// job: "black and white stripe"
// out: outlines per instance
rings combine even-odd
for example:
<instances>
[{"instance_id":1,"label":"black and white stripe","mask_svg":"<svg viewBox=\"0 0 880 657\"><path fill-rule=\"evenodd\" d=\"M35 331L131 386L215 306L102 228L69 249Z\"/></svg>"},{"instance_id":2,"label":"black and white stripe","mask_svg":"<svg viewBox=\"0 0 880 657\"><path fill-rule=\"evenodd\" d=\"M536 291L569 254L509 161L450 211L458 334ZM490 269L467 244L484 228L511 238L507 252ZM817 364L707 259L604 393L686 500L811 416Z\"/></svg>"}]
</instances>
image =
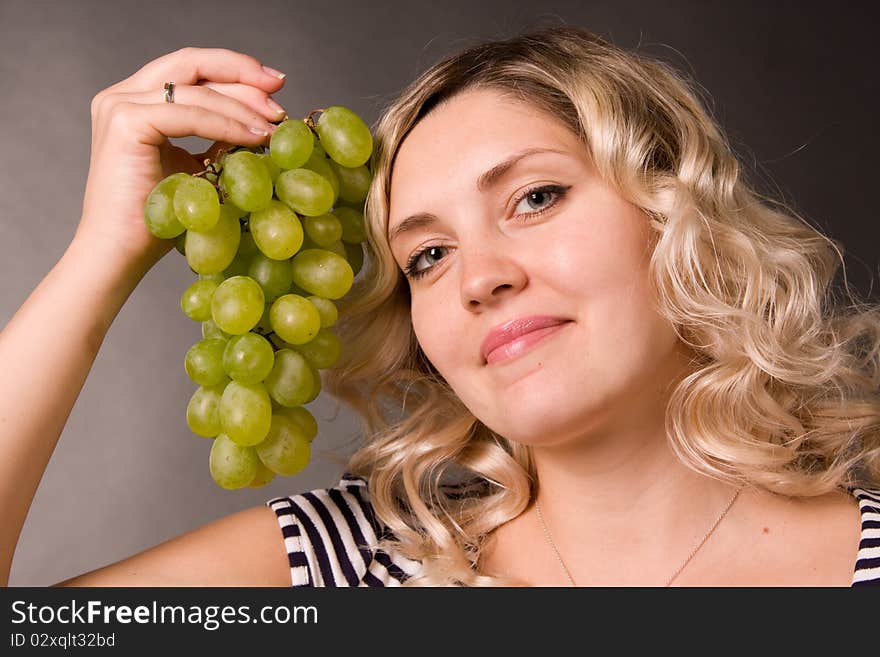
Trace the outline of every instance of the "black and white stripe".
<instances>
[{"instance_id":1,"label":"black and white stripe","mask_svg":"<svg viewBox=\"0 0 880 657\"><path fill-rule=\"evenodd\" d=\"M265 503L275 511L283 533L291 570L291 582L293 586L341 587L352 586L399 586L418 569L420 563L396 554L390 555L374 548L383 530L370 505L365 479L345 474L336 488L318 489L293 496L273 499Z\"/></svg>"},{"instance_id":2,"label":"black and white stripe","mask_svg":"<svg viewBox=\"0 0 880 657\"><path fill-rule=\"evenodd\" d=\"M856 488L851 492L859 500L862 522L861 538L853 576L852 587L868 585L880 586L880 489L866 489Z\"/></svg>"},{"instance_id":3,"label":"black and white stripe","mask_svg":"<svg viewBox=\"0 0 880 657\"><path fill-rule=\"evenodd\" d=\"M265 503L276 513L288 553L292 586L340 587L355 586L378 587L399 586L419 569L420 563L395 553L391 554L374 549L379 536L389 535L376 517L369 501L367 482L361 477L345 474L336 487L314 490L293 496L276 498ZM855 488L851 492L858 500L861 513L861 538L851 586L880 585L880 489ZM465 497L486 489L480 484L444 485L444 492L451 497Z\"/></svg>"}]
</instances>

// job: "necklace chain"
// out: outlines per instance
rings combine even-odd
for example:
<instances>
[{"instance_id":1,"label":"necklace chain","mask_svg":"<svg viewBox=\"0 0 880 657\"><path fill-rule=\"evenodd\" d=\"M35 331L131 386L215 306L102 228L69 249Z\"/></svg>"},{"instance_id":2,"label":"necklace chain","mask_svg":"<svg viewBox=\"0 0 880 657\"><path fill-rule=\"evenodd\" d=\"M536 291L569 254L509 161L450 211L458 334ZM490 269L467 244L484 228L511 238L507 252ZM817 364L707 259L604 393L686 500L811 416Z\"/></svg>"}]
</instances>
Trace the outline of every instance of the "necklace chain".
<instances>
[{"instance_id":1,"label":"necklace chain","mask_svg":"<svg viewBox=\"0 0 880 657\"><path fill-rule=\"evenodd\" d=\"M704 545L726 515L736 500L743 488L738 488L724 509L720 514L702 539L678 568L666 582L664 586L668 588L690 562L697 553ZM535 504L538 517L545 536L565 574L573 587L577 586L573 577L564 562L547 527L542 514L538 500L536 499Z\"/></svg>"}]
</instances>

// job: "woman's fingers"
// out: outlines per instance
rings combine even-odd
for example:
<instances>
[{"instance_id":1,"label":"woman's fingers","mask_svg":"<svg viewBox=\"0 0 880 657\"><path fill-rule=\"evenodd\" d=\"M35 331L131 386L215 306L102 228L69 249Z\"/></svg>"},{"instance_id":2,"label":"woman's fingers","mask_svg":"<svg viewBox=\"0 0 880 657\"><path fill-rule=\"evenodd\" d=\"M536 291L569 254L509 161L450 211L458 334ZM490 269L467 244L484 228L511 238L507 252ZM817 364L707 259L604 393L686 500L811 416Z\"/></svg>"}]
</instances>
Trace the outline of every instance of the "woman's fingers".
<instances>
[{"instance_id":1,"label":"woman's fingers","mask_svg":"<svg viewBox=\"0 0 880 657\"><path fill-rule=\"evenodd\" d=\"M214 110L249 128L250 133L244 141L235 141L242 133L240 129L226 128L227 141L249 145L255 143L255 137L274 130L270 122L280 122L287 114L268 96L283 85L283 75L266 66L254 57L232 50L217 48L184 48L151 61L130 77L98 93L92 100L93 151L102 136L108 117L114 116L120 104L137 104L152 105L164 101L164 82L175 82L175 106L191 105ZM156 143L156 135L150 134L146 143Z\"/></svg>"},{"instance_id":2,"label":"woman's fingers","mask_svg":"<svg viewBox=\"0 0 880 657\"><path fill-rule=\"evenodd\" d=\"M160 146L166 141L166 137L177 137L198 136L209 140L253 146L263 143L270 133L270 125L261 119L261 123L247 122L195 105L161 103L149 104L130 102L118 102L106 116L106 124L108 132L126 135L126 142Z\"/></svg>"},{"instance_id":3,"label":"woman's fingers","mask_svg":"<svg viewBox=\"0 0 880 657\"><path fill-rule=\"evenodd\" d=\"M144 222L144 203L155 184L172 172L201 170L204 159L170 143L169 138L197 136L216 143L207 151L216 153L224 144L255 146L266 143L282 113L267 103L266 98L284 85L283 76L265 67L255 58L232 50L186 48L153 60L129 77L99 92L92 100L92 148L81 221L76 233L80 239L111 239L112 243L122 245L134 260L155 262L170 246L149 232ZM165 102L165 82L175 82L174 103ZM211 88L210 84L227 85L220 90Z\"/></svg>"},{"instance_id":4,"label":"woman's fingers","mask_svg":"<svg viewBox=\"0 0 880 657\"><path fill-rule=\"evenodd\" d=\"M193 85L175 85L173 105L180 107L194 106L226 116L255 129L271 133L275 127L269 122L278 119L278 112L272 110L263 102L261 107L255 108L234 97L217 91L207 86ZM99 109L98 122L102 122L104 116L109 116L118 105L128 103L147 105L154 105L164 102L164 89L135 93L117 93L106 96ZM241 94L241 89L235 89L237 93ZM263 92L253 90L258 94Z\"/></svg>"},{"instance_id":5,"label":"woman's fingers","mask_svg":"<svg viewBox=\"0 0 880 657\"><path fill-rule=\"evenodd\" d=\"M220 83L203 81L198 84L220 93L237 99L265 116L271 121L279 121L287 115L283 107L262 90L248 85L237 83Z\"/></svg>"},{"instance_id":6,"label":"woman's fingers","mask_svg":"<svg viewBox=\"0 0 880 657\"><path fill-rule=\"evenodd\" d=\"M162 90L164 83L169 81L182 85L193 85L203 80L214 82L240 83L258 88L272 94L284 85L283 74L263 66L261 62L252 56L232 50L219 48L198 48L186 47L158 58L150 62L128 78L107 89L111 92L143 92L155 89Z\"/></svg>"}]
</instances>

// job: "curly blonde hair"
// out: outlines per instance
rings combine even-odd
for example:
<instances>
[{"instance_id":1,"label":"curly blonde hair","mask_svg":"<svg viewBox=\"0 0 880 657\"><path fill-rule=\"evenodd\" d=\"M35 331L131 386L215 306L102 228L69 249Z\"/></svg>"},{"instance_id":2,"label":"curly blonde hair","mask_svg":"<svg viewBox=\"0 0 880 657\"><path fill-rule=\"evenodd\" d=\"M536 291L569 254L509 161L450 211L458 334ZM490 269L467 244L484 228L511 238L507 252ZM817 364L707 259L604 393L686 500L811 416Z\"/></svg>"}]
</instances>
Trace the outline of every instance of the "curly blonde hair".
<instances>
[{"instance_id":1,"label":"curly blonde hair","mask_svg":"<svg viewBox=\"0 0 880 657\"><path fill-rule=\"evenodd\" d=\"M671 447L684 464L708 476L792 496L816 496L838 489L875 486L880 475L880 306L857 300L846 285L849 305L837 304L831 282L843 259L841 247L781 203L759 194L747 184L729 144L688 81L667 64L617 47L581 28L553 26L471 47L432 66L390 103L374 127L373 183L366 203L365 265L353 290L341 304L338 330L344 346L338 367L324 372L324 387L362 416L366 442L349 460L348 471L366 477L375 513L394 535L384 535L378 546L423 563L406 585L508 585L514 582L479 572L480 551L492 531L525 511L538 486L530 447L498 436L469 411L422 353L411 325L408 284L394 261L387 239L391 172L397 150L412 127L436 105L467 89L491 89L552 114L580 138L602 178L625 199L643 210L655 237L649 272L659 311L697 355L692 372L676 385L668 405L665 428ZM447 485L472 480L472 487Z\"/></svg>"}]
</instances>

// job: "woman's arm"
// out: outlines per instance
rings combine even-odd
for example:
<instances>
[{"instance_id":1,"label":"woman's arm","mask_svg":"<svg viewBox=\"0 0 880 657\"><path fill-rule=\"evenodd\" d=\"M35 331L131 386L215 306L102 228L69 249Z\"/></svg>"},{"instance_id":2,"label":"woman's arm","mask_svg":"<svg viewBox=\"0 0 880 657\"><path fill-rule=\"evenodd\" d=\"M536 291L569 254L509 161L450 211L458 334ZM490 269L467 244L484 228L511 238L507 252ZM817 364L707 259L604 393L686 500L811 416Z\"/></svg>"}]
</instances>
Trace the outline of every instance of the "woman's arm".
<instances>
[{"instance_id":1,"label":"woman's arm","mask_svg":"<svg viewBox=\"0 0 880 657\"><path fill-rule=\"evenodd\" d=\"M291 573L289 559L275 513L272 509L264 506L250 508L216 520L123 560L53 585L55 586L291 586Z\"/></svg>"},{"instance_id":2,"label":"woman's arm","mask_svg":"<svg viewBox=\"0 0 880 657\"><path fill-rule=\"evenodd\" d=\"M150 266L120 257L118 249L104 248L94 240L87 244L75 240L0 334L0 362L4 363L0 395L0 481L2 585L7 586L15 547L37 488L60 435L107 332L119 310ZM67 580L55 586L290 586L290 567L275 513L267 507L255 507L224 517L116 563Z\"/></svg>"},{"instance_id":3,"label":"woman's arm","mask_svg":"<svg viewBox=\"0 0 880 657\"><path fill-rule=\"evenodd\" d=\"M7 586L14 550L34 495L71 410L81 390L108 329L119 310L144 274L143 268L96 243L84 244L74 240L62 257L29 297L0 334L0 361L4 369L0 383L0 493L0 509L4 520L0 525L0 581Z\"/></svg>"},{"instance_id":4,"label":"woman's arm","mask_svg":"<svg viewBox=\"0 0 880 657\"><path fill-rule=\"evenodd\" d=\"M198 136L215 142L210 151L224 144L256 145L265 142L281 112L267 100L283 85L283 76L250 56L225 49L184 48L151 61L128 78L98 93L93 100L91 157L81 219L70 247L0 334L0 583L7 585L17 541L39 482L111 323L126 299L151 266L171 249L172 241L155 238L146 228L142 211L148 194L158 181L171 173L200 171L205 154L194 155L170 143L169 137ZM253 580L276 579L283 563L284 546L270 510L258 508L216 523L121 563L122 568L102 569L101 584L110 584L106 576L121 576L132 570L125 563L144 564L143 554L150 554L150 570L166 583L235 580L244 575L241 564L250 561ZM261 529L254 545L246 548L234 532L253 529L252 518ZM174 103L164 102L163 82L174 81L177 87ZM252 563L266 551L277 556L266 563ZM178 564L201 562L204 568L194 570ZM242 555L231 554L229 544L237 544ZM126 576L123 583L149 583L149 578L139 582ZM97 581L92 573L76 580ZM210 540L194 541L190 536L207 536ZM234 560L228 563L219 558L228 555Z\"/></svg>"}]
</instances>

